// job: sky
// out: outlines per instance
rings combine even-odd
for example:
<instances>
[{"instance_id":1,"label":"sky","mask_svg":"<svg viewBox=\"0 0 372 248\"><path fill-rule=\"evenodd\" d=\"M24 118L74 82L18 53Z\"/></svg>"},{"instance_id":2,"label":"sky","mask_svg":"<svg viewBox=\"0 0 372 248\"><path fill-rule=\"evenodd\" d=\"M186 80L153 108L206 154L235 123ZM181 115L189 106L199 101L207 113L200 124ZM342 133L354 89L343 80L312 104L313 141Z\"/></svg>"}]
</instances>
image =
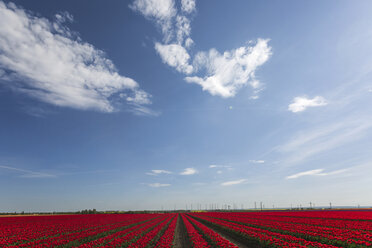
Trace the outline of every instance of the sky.
<instances>
[{"instance_id":1,"label":"sky","mask_svg":"<svg viewBox=\"0 0 372 248\"><path fill-rule=\"evenodd\" d=\"M310 201L315 206L341 205L346 206L371 206L372 170L372 2L367 0L353 1L312 1L142 0L104 2L95 0L0 1L0 124L0 212L17 211L74 211L84 209L110 210L175 209L208 208L212 205L252 208L261 201L267 207L309 206Z\"/></svg>"}]
</instances>

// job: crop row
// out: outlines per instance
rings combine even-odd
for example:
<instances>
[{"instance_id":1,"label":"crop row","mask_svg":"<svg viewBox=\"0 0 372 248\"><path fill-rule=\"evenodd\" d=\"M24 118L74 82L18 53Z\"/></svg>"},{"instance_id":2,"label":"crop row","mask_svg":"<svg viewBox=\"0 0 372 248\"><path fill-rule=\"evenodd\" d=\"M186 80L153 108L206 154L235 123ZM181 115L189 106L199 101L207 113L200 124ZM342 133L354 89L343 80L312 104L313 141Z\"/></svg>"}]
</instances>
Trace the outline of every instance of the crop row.
<instances>
[{"instance_id":1,"label":"crop row","mask_svg":"<svg viewBox=\"0 0 372 248\"><path fill-rule=\"evenodd\" d=\"M349 248L372 247L372 226L371 211L321 211L295 212L289 211L273 212L212 212L152 214L119 214L71 215L20 217L0 217L0 247L32 247L37 248L46 247L69 248L73 247L86 248L117 248L121 247L128 248L170 248L175 246L184 245L188 247L200 248L237 248L240 243L248 247L259 247L265 248L280 247L303 248L307 247L320 248L328 248L345 247Z\"/></svg>"},{"instance_id":2,"label":"crop row","mask_svg":"<svg viewBox=\"0 0 372 248\"><path fill-rule=\"evenodd\" d=\"M271 231L240 224L211 217L203 215L199 215L193 214L202 220L203 220L212 225L222 228L226 231L239 236L246 242L256 241L260 243L260 247L300 247L298 248L307 247L320 247L333 248L337 246L324 244L317 242L310 241L302 238L298 238L294 236Z\"/></svg>"}]
</instances>

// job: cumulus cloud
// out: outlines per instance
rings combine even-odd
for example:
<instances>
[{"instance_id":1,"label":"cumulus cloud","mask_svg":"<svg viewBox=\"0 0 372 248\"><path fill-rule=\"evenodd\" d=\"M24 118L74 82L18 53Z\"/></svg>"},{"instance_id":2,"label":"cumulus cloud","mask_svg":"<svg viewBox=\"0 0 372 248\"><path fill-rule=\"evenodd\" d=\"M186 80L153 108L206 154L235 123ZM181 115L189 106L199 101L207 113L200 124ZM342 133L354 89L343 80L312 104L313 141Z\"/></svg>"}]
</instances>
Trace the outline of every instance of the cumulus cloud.
<instances>
[{"instance_id":1,"label":"cumulus cloud","mask_svg":"<svg viewBox=\"0 0 372 248\"><path fill-rule=\"evenodd\" d=\"M155 176L157 175L164 174L172 174L172 172L165 170L159 170L155 169L157 170L150 170L152 171L145 174Z\"/></svg>"},{"instance_id":2,"label":"cumulus cloud","mask_svg":"<svg viewBox=\"0 0 372 248\"><path fill-rule=\"evenodd\" d=\"M156 51L158 52L162 59L164 63L165 63L173 67L178 71L186 74L190 74L193 70L193 68L189 63L190 56L189 55L185 48L180 45L176 44L162 45L164 44L156 43L155 46Z\"/></svg>"},{"instance_id":3,"label":"cumulus cloud","mask_svg":"<svg viewBox=\"0 0 372 248\"><path fill-rule=\"evenodd\" d=\"M173 0L135 0L129 7L133 10L139 12L148 19L155 21L157 25L161 27L164 37L165 41L169 41L172 36L172 20L175 15L176 17L177 11L174 5L175 5Z\"/></svg>"},{"instance_id":4,"label":"cumulus cloud","mask_svg":"<svg viewBox=\"0 0 372 248\"><path fill-rule=\"evenodd\" d=\"M55 21L50 21L26 11L12 3L6 4L0 0L0 22L4 25L0 25L0 66L1 70L0 77L11 88L45 102L59 106L81 109L92 109L107 112L115 111L120 94L124 92L128 96L127 101L131 104L150 104L150 95L139 89L138 83L132 79L119 74L112 61L106 58L104 52L85 42L78 36L69 30L63 23L67 21L72 21L72 16L67 13L57 14Z\"/></svg>"},{"instance_id":5,"label":"cumulus cloud","mask_svg":"<svg viewBox=\"0 0 372 248\"><path fill-rule=\"evenodd\" d=\"M185 168L187 169L183 169L185 170L181 172L180 175L193 175L198 173L198 171L196 169L192 168Z\"/></svg>"},{"instance_id":6,"label":"cumulus cloud","mask_svg":"<svg viewBox=\"0 0 372 248\"><path fill-rule=\"evenodd\" d=\"M311 99L310 99L305 96L303 97L295 97L292 102L288 107L288 110L293 112L295 113L297 112L301 112L305 110L309 107L315 107L324 106L328 104L326 100L322 97L321 96L317 96Z\"/></svg>"},{"instance_id":7,"label":"cumulus cloud","mask_svg":"<svg viewBox=\"0 0 372 248\"><path fill-rule=\"evenodd\" d=\"M220 185L225 186L230 186L244 183L245 181L246 183L246 179L238 179L240 180L230 181L224 182Z\"/></svg>"},{"instance_id":8,"label":"cumulus cloud","mask_svg":"<svg viewBox=\"0 0 372 248\"><path fill-rule=\"evenodd\" d=\"M262 84L255 77L255 73L259 66L263 65L271 56L271 48L268 44L269 39L259 39L255 42L250 41L248 45L235 49L221 53L212 48L207 52L197 52L192 59L188 51L195 42L191 39L191 22L190 16L196 9L196 5L195 0L181 0L181 10L177 11L174 2L171 0L157 2L156 0L135 0L130 7L134 10L138 11L144 15L147 19L152 19L163 27L163 31L165 44L156 43L155 48L164 63L182 73L186 75L185 81L191 83L195 83L201 86L203 90L215 95L226 98L235 96L238 90L246 86L250 86L254 92L250 99L259 99L258 93L263 89Z\"/></svg>"},{"instance_id":9,"label":"cumulus cloud","mask_svg":"<svg viewBox=\"0 0 372 248\"><path fill-rule=\"evenodd\" d=\"M156 188L161 187L167 187L171 186L171 184L167 184L157 183L150 183L152 184L148 184L148 186Z\"/></svg>"},{"instance_id":10,"label":"cumulus cloud","mask_svg":"<svg viewBox=\"0 0 372 248\"><path fill-rule=\"evenodd\" d=\"M191 13L196 10L196 5L195 0L181 0L181 7L182 11L187 13Z\"/></svg>"},{"instance_id":11,"label":"cumulus cloud","mask_svg":"<svg viewBox=\"0 0 372 248\"><path fill-rule=\"evenodd\" d=\"M330 172L324 172L324 169L314 169L316 170L311 170L298 173L297 173L293 175L287 176L286 179L294 179L305 176L326 176L338 174L342 173L347 171L347 169L338 170Z\"/></svg>"},{"instance_id":12,"label":"cumulus cloud","mask_svg":"<svg viewBox=\"0 0 372 248\"><path fill-rule=\"evenodd\" d=\"M262 39L258 39L256 44L253 46L245 46L220 54L216 49L211 49L208 53L204 52L199 52L196 56L194 60L195 67L199 69L205 69L207 75L202 77L198 76L190 76L185 78L186 82L199 84L203 89L213 95L218 95L226 98L235 96L238 90L247 85L249 85L256 91L260 90L261 85L257 79L255 79L255 71L271 57L271 47L267 45L269 40Z\"/></svg>"}]
</instances>

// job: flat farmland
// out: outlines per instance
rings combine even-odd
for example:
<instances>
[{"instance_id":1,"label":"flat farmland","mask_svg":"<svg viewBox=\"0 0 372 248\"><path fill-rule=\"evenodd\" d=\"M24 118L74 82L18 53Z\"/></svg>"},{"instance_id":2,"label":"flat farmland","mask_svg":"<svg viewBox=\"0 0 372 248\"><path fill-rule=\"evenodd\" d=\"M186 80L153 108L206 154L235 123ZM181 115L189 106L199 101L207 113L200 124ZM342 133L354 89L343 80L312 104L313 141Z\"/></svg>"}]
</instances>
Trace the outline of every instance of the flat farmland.
<instances>
[{"instance_id":1,"label":"flat farmland","mask_svg":"<svg viewBox=\"0 0 372 248\"><path fill-rule=\"evenodd\" d=\"M38 216L7 216L0 218L0 247L132 247L229 247L372 247L372 211L263 211L261 212L197 212L181 213L133 214L60 215Z\"/></svg>"}]
</instances>

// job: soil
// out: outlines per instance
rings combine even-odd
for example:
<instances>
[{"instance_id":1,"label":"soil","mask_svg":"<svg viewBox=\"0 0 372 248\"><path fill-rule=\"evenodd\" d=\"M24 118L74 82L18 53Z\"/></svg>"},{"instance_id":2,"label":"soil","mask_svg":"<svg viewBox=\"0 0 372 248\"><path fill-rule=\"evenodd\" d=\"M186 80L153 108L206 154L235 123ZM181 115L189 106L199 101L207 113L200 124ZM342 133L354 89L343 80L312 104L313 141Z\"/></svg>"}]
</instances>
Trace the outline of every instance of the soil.
<instances>
[{"instance_id":1,"label":"soil","mask_svg":"<svg viewBox=\"0 0 372 248\"><path fill-rule=\"evenodd\" d=\"M244 244L239 240L233 237L228 235L229 234L224 233L219 230L216 229L212 226L207 226L211 229L217 233L222 237L229 241L240 248L248 248L252 247Z\"/></svg>"},{"instance_id":2,"label":"soil","mask_svg":"<svg viewBox=\"0 0 372 248\"><path fill-rule=\"evenodd\" d=\"M174 247L177 248L190 248L192 247L189 240L187 233L187 231L183 221L180 214L178 216L175 233L174 243Z\"/></svg>"}]
</instances>

